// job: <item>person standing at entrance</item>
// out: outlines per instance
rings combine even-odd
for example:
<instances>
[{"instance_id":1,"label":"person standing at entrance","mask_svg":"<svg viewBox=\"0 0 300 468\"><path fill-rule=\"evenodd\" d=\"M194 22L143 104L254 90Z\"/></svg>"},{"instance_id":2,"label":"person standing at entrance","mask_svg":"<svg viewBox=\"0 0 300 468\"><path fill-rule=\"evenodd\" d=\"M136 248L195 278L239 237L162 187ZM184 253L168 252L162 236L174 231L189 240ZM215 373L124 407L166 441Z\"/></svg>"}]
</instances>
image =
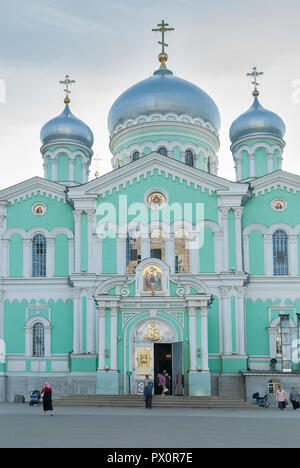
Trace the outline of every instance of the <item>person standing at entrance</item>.
<instances>
[{"instance_id":1,"label":"person standing at entrance","mask_svg":"<svg viewBox=\"0 0 300 468\"><path fill-rule=\"evenodd\" d=\"M176 388L175 392L176 396L184 396L184 376L182 373L182 371L179 371L176 377Z\"/></svg>"},{"instance_id":2,"label":"person standing at entrance","mask_svg":"<svg viewBox=\"0 0 300 468\"><path fill-rule=\"evenodd\" d=\"M290 400L292 404L294 410L297 410L299 407L299 400L298 402L299 394L298 396L296 388L293 388L290 394Z\"/></svg>"},{"instance_id":3,"label":"person standing at entrance","mask_svg":"<svg viewBox=\"0 0 300 468\"><path fill-rule=\"evenodd\" d=\"M278 406L280 410L280 411L284 411L284 410L286 407L287 394L286 394L285 390L280 387L279 388L276 393L276 399L278 402Z\"/></svg>"},{"instance_id":4,"label":"person standing at entrance","mask_svg":"<svg viewBox=\"0 0 300 468\"><path fill-rule=\"evenodd\" d=\"M43 398L43 405L44 415L45 417L48 411L51 411L51 416L55 416L54 415L52 400L52 389L50 384L48 383L50 382L46 382L42 391L41 394Z\"/></svg>"},{"instance_id":5,"label":"person standing at entrance","mask_svg":"<svg viewBox=\"0 0 300 468\"><path fill-rule=\"evenodd\" d=\"M153 389L153 385L151 381L150 380L146 386L145 386L144 390L145 408L151 410L152 408Z\"/></svg>"}]
</instances>

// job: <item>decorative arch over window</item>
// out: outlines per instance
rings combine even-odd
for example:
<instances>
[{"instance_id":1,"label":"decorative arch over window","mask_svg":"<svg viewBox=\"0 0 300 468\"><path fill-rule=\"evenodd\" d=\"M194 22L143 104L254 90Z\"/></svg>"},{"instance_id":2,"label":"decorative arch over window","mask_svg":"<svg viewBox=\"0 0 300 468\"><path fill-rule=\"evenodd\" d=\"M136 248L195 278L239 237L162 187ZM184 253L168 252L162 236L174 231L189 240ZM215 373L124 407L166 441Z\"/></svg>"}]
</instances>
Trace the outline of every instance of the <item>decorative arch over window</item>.
<instances>
[{"instance_id":1,"label":"decorative arch over window","mask_svg":"<svg viewBox=\"0 0 300 468\"><path fill-rule=\"evenodd\" d=\"M26 324L25 330L26 340L26 357L51 357L51 325L49 321L44 317L40 316L34 316L29 319Z\"/></svg>"},{"instance_id":2,"label":"decorative arch over window","mask_svg":"<svg viewBox=\"0 0 300 468\"><path fill-rule=\"evenodd\" d=\"M45 236L40 233L33 238L32 243L32 277L46 277L46 268L47 242Z\"/></svg>"},{"instance_id":3,"label":"decorative arch over window","mask_svg":"<svg viewBox=\"0 0 300 468\"><path fill-rule=\"evenodd\" d=\"M189 232L183 228L179 228L175 233L174 243L175 249L175 273L183 273L190 272L190 260L189 237Z\"/></svg>"},{"instance_id":4,"label":"decorative arch over window","mask_svg":"<svg viewBox=\"0 0 300 468\"><path fill-rule=\"evenodd\" d=\"M132 161L136 161L140 159L140 153L137 151L133 153L132 157Z\"/></svg>"},{"instance_id":5,"label":"decorative arch over window","mask_svg":"<svg viewBox=\"0 0 300 468\"><path fill-rule=\"evenodd\" d=\"M163 230L160 228L156 228L152 231L151 235L150 244L151 254L151 258L154 258L165 261L165 238Z\"/></svg>"},{"instance_id":6,"label":"decorative arch over window","mask_svg":"<svg viewBox=\"0 0 300 468\"><path fill-rule=\"evenodd\" d=\"M274 275L279 277L280 275L285 276L289 275L289 267L288 244L288 236L286 232L282 230L277 230L273 235L273 253Z\"/></svg>"},{"instance_id":7,"label":"decorative arch over window","mask_svg":"<svg viewBox=\"0 0 300 468\"><path fill-rule=\"evenodd\" d=\"M45 236L40 233L33 238L32 243L32 277L46 277L46 262L47 246L47 242Z\"/></svg>"},{"instance_id":8,"label":"decorative arch over window","mask_svg":"<svg viewBox=\"0 0 300 468\"><path fill-rule=\"evenodd\" d=\"M187 150L185 153L185 164L191 167L194 167L195 159L193 152L191 150Z\"/></svg>"},{"instance_id":9,"label":"decorative arch over window","mask_svg":"<svg viewBox=\"0 0 300 468\"><path fill-rule=\"evenodd\" d=\"M127 237L127 273L134 274L135 274L136 269L139 264L141 261L141 237L139 232L133 230L128 232Z\"/></svg>"},{"instance_id":10,"label":"decorative arch over window","mask_svg":"<svg viewBox=\"0 0 300 468\"><path fill-rule=\"evenodd\" d=\"M162 155L164 156L168 156L168 150L164 147L160 147L157 152Z\"/></svg>"}]
</instances>

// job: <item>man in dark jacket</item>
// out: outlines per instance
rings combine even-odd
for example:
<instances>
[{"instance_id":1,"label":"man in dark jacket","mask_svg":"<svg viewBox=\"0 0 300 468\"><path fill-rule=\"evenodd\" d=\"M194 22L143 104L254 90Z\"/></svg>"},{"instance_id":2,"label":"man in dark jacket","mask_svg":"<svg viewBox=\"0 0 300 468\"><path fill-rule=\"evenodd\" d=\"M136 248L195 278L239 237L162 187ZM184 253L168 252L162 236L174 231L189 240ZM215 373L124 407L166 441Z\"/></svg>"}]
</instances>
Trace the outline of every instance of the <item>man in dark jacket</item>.
<instances>
[{"instance_id":1,"label":"man in dark jacket","mask_svg":"<svg viewBox=\"0 0 300 468\"><path fill-rule=\"evenodd\" d=\"M145 405L146 409L152 409L153 388L153 385L151 381L149 381L147 385L144 388L144 393Z\"/></svg>"}]
</instances>

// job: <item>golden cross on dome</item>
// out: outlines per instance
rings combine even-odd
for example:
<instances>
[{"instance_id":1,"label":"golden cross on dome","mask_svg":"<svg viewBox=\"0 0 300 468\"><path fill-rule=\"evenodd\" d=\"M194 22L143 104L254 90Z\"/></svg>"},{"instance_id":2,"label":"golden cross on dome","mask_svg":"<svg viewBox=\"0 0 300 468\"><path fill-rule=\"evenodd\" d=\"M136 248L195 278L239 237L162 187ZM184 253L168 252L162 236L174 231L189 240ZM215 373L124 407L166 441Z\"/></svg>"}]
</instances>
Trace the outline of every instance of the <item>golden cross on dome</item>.
<instances>
[{"instance_id":1,"label":"golden cross on dome","mask_svg":"<svg viewBox=\"0 0 300 468\"><path fill-rule=\"evenodd\" d=\"M69 97L69 96L71 93L70 88L69 90L70 85L74 84L77 81L71 80L70 81L70 76L68 75L67 74L64 81L60 81L59 83L64 85L67 87L64 90L66 94L65 103L65 104L69 104L71 101Z\"/></svg>"},{"instance_id":2,"label":"golden cross on dome","mask_svg":"<svg viewBox=\"0 0 300 468\"><path fill-rule=\"evenodd\" d=\"M259 95L258 86L260 85L257 80L257 78L265 74L263 73L265 72L258 72L256 67L253 67L253 69L252 73L247 73L247 76L253 77L254 79L255 80L251 83L255 86L253 94L254 97L258 97Z\"/></svg>"},{"instance_id":3,"label":"golden cross on dome","mask_svg":"<svg viewBox=\"0 0 300 468\"><path fill-rule=\"evenodd\" d=\"M169 24L165 23L164 19L163 21L162 19L162 23L157 25L159 29L152 29L153 32L161 32L162 34L162 41L157 42L161 45L162 45L162 54L165 54L165 47L168 47L168 44L165 43L165 33L170 31L174 31L176 29L172 28L168 28Z\"/></svg>"}]
</instances>

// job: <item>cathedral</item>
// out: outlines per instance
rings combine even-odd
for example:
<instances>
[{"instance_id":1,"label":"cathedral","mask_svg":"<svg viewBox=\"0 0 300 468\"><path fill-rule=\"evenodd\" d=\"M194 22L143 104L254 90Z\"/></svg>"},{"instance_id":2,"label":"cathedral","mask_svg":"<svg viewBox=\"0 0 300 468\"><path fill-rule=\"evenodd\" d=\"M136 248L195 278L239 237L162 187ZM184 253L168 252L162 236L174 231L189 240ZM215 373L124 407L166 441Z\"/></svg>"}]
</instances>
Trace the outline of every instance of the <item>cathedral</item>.
<instances>
[{"instance_id":1,"label":"cathedral","mask_svg":"<svg viewBox=\"0 0 300 468\"><path fill-rule=\"evenodd\" d=\"M282 170L285 124L278 115L261 104L258 90L260 73L254 68L252 74L254 89L252 106L233 122L230 130L231 148L236 174L236 182L226 180L218 171L220 112L211 97L196 85L174 75L168 66L165 33L171 29L163 20L158 29L162 34L162 50L155 74L125 91L112 105L108 118L112 170L107 174L89 179L94 139L92 130L71 112L70 76L64 80L66 95L63 112L44 125L40 135L44 174L0 191L0 401L13 401L15 393L27 396L46 381L51 382L56 397L71 394L117 395L142 394L146 377L154 380L165 369L171 377L171 393L175 393L175 378L181 370L185 377L185 394L193 396L229 396L251 399L254 392L272 393L281 382L287 389L300 384L299 361L300 300L300 177Z\"/></svg>"}]
</instances>

